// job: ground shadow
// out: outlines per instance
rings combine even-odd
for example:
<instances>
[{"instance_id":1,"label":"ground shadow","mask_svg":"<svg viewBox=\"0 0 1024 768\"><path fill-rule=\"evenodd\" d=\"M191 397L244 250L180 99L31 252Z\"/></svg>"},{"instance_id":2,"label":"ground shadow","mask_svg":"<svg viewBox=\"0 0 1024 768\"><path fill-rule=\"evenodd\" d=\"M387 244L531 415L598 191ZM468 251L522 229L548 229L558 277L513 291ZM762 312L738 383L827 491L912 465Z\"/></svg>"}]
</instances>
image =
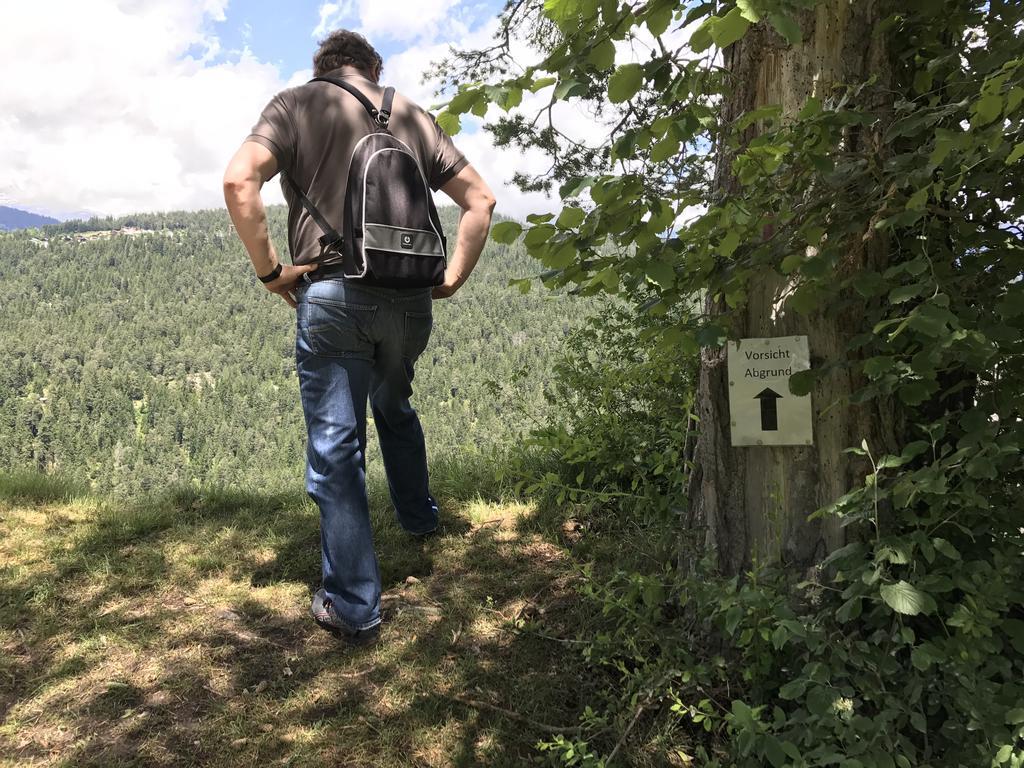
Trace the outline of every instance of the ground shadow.
<instances>
[{"instance_id":1,"label":"ground shadow","mask_svg":"<svg viewBox=\"0 0 1024 768\"><path fill-rule=\"evenodd\" d=\"M78 512L65 506L74 492L8 494L6 503L25 542L13 565L3 565L0 601L4 661L0 661L0 753L18 762L66 766L167 765L518 766L536 760L535 743L576 722L589 696L581 659L569 637L577 620L571 573L559 548L520 522L529 505L470 492L460 497L455 483L438 496L447 514L439 534L421 542L400 531L381 488L371 496L388 620L379 646L351 650L316 628L306 616L306 599L319 574L319 541L317 513L304 494L179 491L138 504L96 504ZM547 632L522 631L522 619L544 610Z\"/></svg>"}]
</instances>

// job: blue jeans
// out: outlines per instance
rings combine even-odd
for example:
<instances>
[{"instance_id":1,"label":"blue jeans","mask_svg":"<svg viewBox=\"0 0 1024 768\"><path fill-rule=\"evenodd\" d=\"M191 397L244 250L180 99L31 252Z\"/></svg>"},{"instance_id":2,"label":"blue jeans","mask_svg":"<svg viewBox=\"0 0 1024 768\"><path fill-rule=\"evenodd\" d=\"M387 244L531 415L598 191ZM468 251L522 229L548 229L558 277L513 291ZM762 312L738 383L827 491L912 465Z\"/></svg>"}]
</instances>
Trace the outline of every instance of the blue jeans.
<instances>
[{"instance_id":1,"label":"blue jeans","mask_svg":"<svg viewBox=\"0 0 1024 768\"><path fill-rule=\"evenodd\" d=\"M355 630L371 628L381 621L381 581L373 540L365 483L366 407L369 398L396 517L403 528L413 534L424 534L437 528L437 515L429 493L426 453L423 433L416 413L410 403L415 361L426 347L432 327L432 302L430 289L393 289L363 286L341 279L323 279L298 287L296 355L299 386L308 435L306 489L320 509L323 586L339 618Z\"/></svg>"}]
</instances>

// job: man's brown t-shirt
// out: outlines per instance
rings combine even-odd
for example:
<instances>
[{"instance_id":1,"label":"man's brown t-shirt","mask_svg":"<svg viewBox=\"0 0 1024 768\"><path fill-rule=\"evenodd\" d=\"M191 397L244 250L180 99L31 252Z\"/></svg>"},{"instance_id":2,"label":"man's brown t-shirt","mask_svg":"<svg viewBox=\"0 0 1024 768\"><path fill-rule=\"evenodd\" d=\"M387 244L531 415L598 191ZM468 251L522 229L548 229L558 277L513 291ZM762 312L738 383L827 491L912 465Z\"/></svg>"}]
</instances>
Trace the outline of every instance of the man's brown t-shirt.
<instances>
[{"instance_id":1,"label":"man's brown t-shirt","mask_svg":"<svg viewBox=\"0 0 1024 768\"><path fill-rule=\"evenodd\" d=\"M279 172L288 173L337 232L343 229L342 214L352 153L358 141L374 130L374 121L355 97L332 83L313 82L280 92L268 104L246 140L261 143L275 155ZM436 191L469 163L431 115L396 92L388 129L411 148L429 185ZM288 224L289 247L294 263L300 265L318 261L320 254L319 238L323 233L286 184L281 184L289 209ZM325 75L345 80L358 89L376 106L380 107L384 88L361 76L334 71ZM340 256L333 254L321 263L340 262Z\"/></svg>"}]
</instances>

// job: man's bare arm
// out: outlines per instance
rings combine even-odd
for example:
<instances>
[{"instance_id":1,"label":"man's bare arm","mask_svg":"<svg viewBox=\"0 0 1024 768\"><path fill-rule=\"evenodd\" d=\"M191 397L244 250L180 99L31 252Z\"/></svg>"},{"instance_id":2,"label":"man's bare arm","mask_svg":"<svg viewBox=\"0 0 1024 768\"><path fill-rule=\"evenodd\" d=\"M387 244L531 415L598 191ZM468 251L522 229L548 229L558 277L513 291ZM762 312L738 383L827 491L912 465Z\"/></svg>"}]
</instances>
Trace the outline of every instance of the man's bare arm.
<instances>
[{"instance_id":1,"label":"man's bare arm","mask_svg":"<svg viewBox=\"0 0 1024 768\"><path fill-rule=\"evenodd\" d=\"M229 163L224 175L223 186L226 205L235 228L246 249L257 275L268 275L277 267L279 260L269 235L265 209L260 192L263 184L277 173L277 162L270 150L261 144L251 141L243 143ZM297 267L282 264L282 273L272 282L265 284L268 290L279 295L294 308L296 304L291 292L303 274L316 269L316 265Z\"/></svg>"},{"instance_id":2,"label":"man's bare arm","mask_svg":"<svg viewBox=\"0 0 1024 768\"><path fill-rule=\"evenodd\" d=\"M491 189L471 165L468 165L440 188L461 208L456 247L447 267L444 284L433 289L433 297L438 299L451 297L467 279L477 263L486 241L496 201Z\"/></svg>"}]
</instances>

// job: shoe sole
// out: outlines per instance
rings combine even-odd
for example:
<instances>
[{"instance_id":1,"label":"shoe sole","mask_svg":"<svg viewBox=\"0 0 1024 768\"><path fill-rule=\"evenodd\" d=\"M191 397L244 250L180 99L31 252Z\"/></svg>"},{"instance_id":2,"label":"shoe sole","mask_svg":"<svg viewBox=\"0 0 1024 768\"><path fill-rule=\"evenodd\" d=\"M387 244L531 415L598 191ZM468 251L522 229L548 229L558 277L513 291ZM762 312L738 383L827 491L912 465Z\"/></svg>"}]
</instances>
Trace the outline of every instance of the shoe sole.
<instances>
[{"instance_id":1,"label":"shoe sole","mask_svg":"<svg viewBox=\"0 0 1024 768\"><path fill-rule=\"evenodd\" d=\"M375 643L379 638L380 634L379 630L375 627L368 630L362 630L354 634L327 621L313 614L313 618L318 627L350 645L357 646L365 646Z\"/></svg>"}]
</instances>

